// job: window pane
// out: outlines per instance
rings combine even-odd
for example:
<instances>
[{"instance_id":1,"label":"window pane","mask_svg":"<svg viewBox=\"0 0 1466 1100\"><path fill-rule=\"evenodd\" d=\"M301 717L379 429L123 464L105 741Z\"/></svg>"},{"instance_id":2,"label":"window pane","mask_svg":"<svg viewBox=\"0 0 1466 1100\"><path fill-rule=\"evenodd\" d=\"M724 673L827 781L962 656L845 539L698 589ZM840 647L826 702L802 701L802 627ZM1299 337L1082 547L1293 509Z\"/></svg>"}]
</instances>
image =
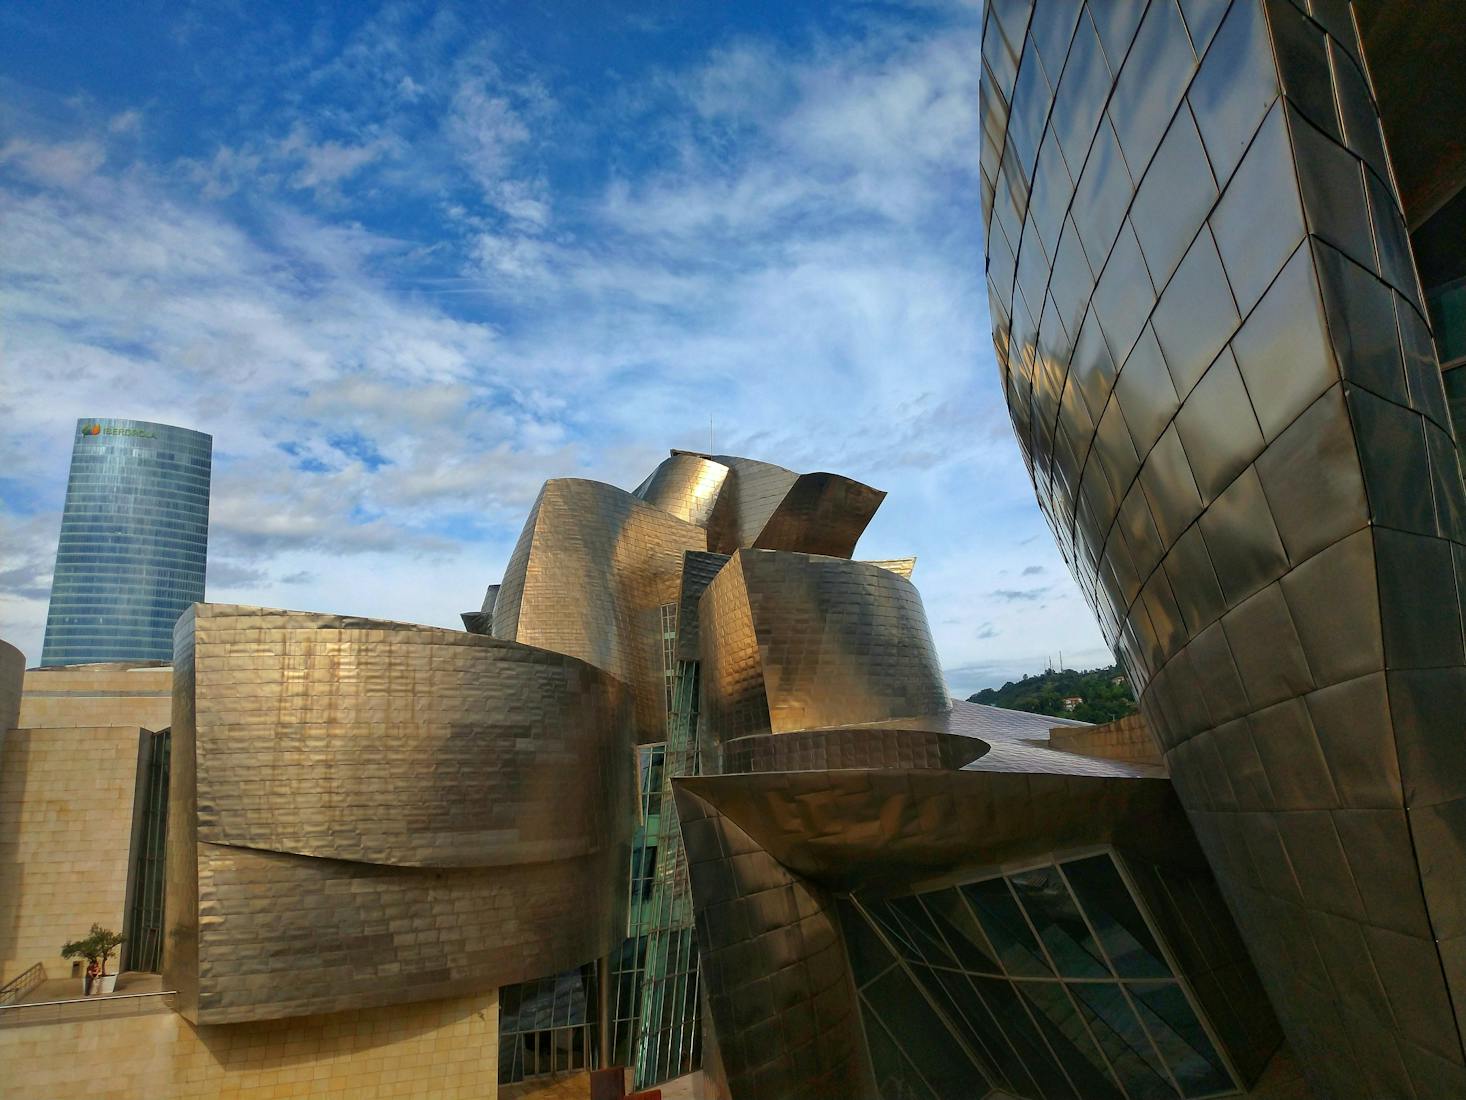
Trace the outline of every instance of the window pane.
<instances>
[{"instance_id":1,"label":"window pane","mask_svg":"<svg viewBox=\"0 0 1466 1100\"><path fill-rule=\"evenodd\" d=\"M867 1003L863 1008L866 1034L879 1096L886 1100L934 1100L933 1095L909 1061L893 1041Z\"/></svg>"},{"instance_id":2,"label":"window pane","mask_svg":"<svg viewBox=\"0 0 1466 1100\"><path fill-rule=\"evenodd\" d=\"M904 971L896 967L873 982L863 996L868 1010L874 1009L897 1042L921 1068L923 1076L941 1100L965 1100L975 1094L981 1096L989 1084L976 1065L967 1056L944 1023Z\"/></svg>"},{"instance_id":3,"label":"window pane","mask_svg":"<svg viewBox=\"0 0 1466 1100\"><path fill-rule=\"evenodd\" d=\"M1036 1082L1038 1096L1046 1100L1074 1097L1073 1091L1038 1032L1030 1016L1015 993L1013 984L1003 979L975 978L976 984L1018 1052L1024 1066Z\"/></svg>"},{"instance_id":4,"label":"window pane","mask_svg":"<svg viewBox=\"0 0 1466 1100\"><path fill-rule=\"evenodd\" d=\"M1017 983L1015 987L1021 996L1027 999L1047 1038L1069 1077L1085 1100L1121 1100L1122 1095L1116 1086L1063 987L1058 983L1029 982Z\"/></svg>"},{"instance_id":5,"label":"window pane","mask_svg":"<svg viewBox=\"0 0 1466 1100\"><path fill-rule=\"evenodd\" d=\"M909 932L911 941L926 962L935 965L956 967L958 963L920 902L917 898L908 896L892 899L890 903L891 909Z\"/></svg>"},{"instance_id":6,"label":"window pane","mask_svg":"<svg viewBox=\"0 0 1466 1100\"><path fill-rule=\"evenodd\" d=\"M891 909L888 901L877 901L867 902L862 899L862 906L873 919L899 954L905 959L919 959L920 955L914 943L910 932Z\"/></svg>"},{"instance_id":7,"label":"window pane","mask_svg":"<svg viewBox=\"0 0 1466 1100\"><path fill-rule=\"evenodd\" d=\"M959 1025L980 1057L986 1060L988 1067L1000 1078L996 1083L1017 1091L1025 1091L1031 1082L1017 1063L1017 1056L982 1002L969 978L953 971L929 970L920 977L924 982L929 975L939 983L946 995L942 1002L944 1006L953 1005L960 1014Z\"/></svg>"},{"instance_id":8,"label":"window pane","mask_svg":"<svg viewBox=\"0 0 1466 1100\"><path fill-rule=\"evenodd\" d=\"M896 961L894 955L890 952L856 909L848 901L838 900L837 907L854 978L857 986L862 986Z\"/></svg>"},{"instance_id":9,"label":"window pane","mask_svg":"<svg viewBox=\"0 0 1466 1100\"><path fill-rule=\"evenodd\" d=\"M1056 867L1049 866L1008 876L1010 881L1062 976L1069 977L1107 977L1109 973L1098 948Z\"/></svg>"},{"instance_id":10,"label":"window pane","mask_svg":"<svg viewBox=\"0 0 1466 1100\"><path fill-rule=\"evenodd\" d=\"M1142 1019L1186 1096L1206 1096L1235 1087L1181 989L1176 983L1138 983L1129 987Z\"/></svg>"},{"instance_id":11,"label":"window pane","mask_svg":"<svg viewBox=\"0 0 1466 1100\"><path fill-rule=\"evenodd\" d=\"M1052 973L1041 951L1005 882L1001 879L993 879L963 886L961 890L972 906L1007 972L1014 975L1048 977Z\"/></svg>"},{"instance_id":12,"label":"window pane","mask_svg":"<svg viewBox=\"0 0 1466 1100\"><path fill-rule=\"evenodd\" d=\"M1116 983L1076 983L1070 987L1095 1036L1118 1075L1131 1100L1175 1100L1177 1094L1167 1079L1144 1032Z\"/></svg>"},{"instance_id":13,"label":"window pane","mask_svg":"<svg viewBox=\"0 0 1466 1100\"><path fill-rule=\"evenodd\" d=\"M921 899L928 912L956 954L960 967L979 973L1001 974L991 947L977 922L954 887L921 895Z\"/></svg>"},{"instance_id":14,"label":"window pane","mask_svg":"<svg viewBox=\"0 0 1466 1100\"><path fill-rule=\"evenodd\" d=\"M1108 854L1063 864L1063 871L1120 977L1169 977L1171 972L1119 872Z\"/></svg>"}]
</instances>

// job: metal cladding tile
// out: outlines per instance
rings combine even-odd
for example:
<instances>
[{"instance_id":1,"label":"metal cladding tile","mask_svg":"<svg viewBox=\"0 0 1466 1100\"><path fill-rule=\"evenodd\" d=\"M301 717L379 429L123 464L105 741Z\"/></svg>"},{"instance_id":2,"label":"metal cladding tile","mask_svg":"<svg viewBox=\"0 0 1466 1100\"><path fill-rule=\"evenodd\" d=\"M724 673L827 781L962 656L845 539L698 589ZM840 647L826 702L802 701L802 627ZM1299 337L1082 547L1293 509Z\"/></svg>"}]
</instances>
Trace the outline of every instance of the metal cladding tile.
<instances>
[{"instance_id":1,"label":"metal cladding tile","mask_svg":"<svg viewBox=\"0 0 1466 1100\"><path fill-rule=\"evenodd\" d=\"M203 604L181 618L176 634L165 974L180 991L180 1011L199 1023L237 1022L441 997L561 970L610 949L624 928L623 882L631 829L624 808L633 798L630 690L614 677L572 657L462 632L347 617Z\"/></svg>"},{"instance_id":2,"label":"metal cladding tile","mask_svg":"<svg viewBox=\"0 0 1466 1100\"><path fill-rule=\"evenodd\" d=\"M1461 666L1463 659L1461 615L1458 600L1454 599L1455 579L1451 544L1445 540L1375 526L1373 532L1386 663L1390 669Z\"/></svg>"},{"instance_id":3,"label":"metal cladding tile","mask_svg":"<svg viewBox=\"0 0 1466 1100\"><path fill-rule=\"evenodd\" d=\"M1209 229L1203 228L1189 245L1174 274L1159 297L1152 323L1176 392L1184 399L1225 348L1238 325L1239 317L1214 239Z\"/></svg>"},{"instance_id":4,"label":"metal cladding tile","mask_svg":"<svg viewBox=\"0 0 1466 1100\"><path fill-rule=\"evenodd\" d=\"M1312 692L1305 699L1343 806L1353 808L1395 808L1403 806L1401 780L1384 673L1377 672Z\"/></svg>"},{"instance_id":5,"label":"metal cladding tile","mask_svg":"<svg viewBox=\"0 0 1466 1100\"><path fill-rule=\"evenodd\" d=\"M989 751L989 745L975 737L950 734L932 730L877 727L852 727L847 729L799 731L779 734L759 734L723 743L723 773L728 773L880 768L957 770Z\"/></svg>"},{"instance_id":6,"label":"metal cladding tile","mask_svg":"<svg viewBox=\"0 0 1466 1100\"><path fill-rule=\"evenodd\" d=\"M1459 978L1466 975L1460 968L1466 959L1466 897L1457 886L1460 876L1466 872L1466 799L1412 810L1409 821L1420 853L1420 878L1436 936L1443 944L1448 941L1455 945L1449 953L1443 951L1443 963L1449 972L1455 970L1452 980L1453 998L1459 1000Z\"/></svg>"},{"instance_id":7,"label":"metal cladding tile","mask_svg":"<svg viewBox=\"0 0 1466 1100\"><path fill-rule=\"evenodd\" d=\"M1334 385L1320 397L1272 442L1257 461L1257 471L1289 559L1298 564L1367 524L1369 513L1353 432L1341 385Z\"/></svg>"},{"instance_id":8,"label":"metal cladding tile","mask_svg":"<svg viewBox=\"0 0 1466 1100\"><path fill-rule=\"evenodd\" d=\"M1364 390L1348 386L1346 392L1349 410L1362 456L1364 477L1373 519L1377 524L1422 535L1435 535L1437 531L1432 493L1419 491L1418 487L1431 481L1424 417L1412 410L1374 396Z\"/></svg>"},{"instance_id":9,"label":"metal cladding tile","mask_svg":"<svg viewBox=\"0 0 1466 1100\"><path fill-rule=\"evenodd\" d=\"M1197 65L1180 11L1175 4L1154 4L1147 9L1125 62L1118 74L1108 112L1115 125L1126 160L1133 175L1139 178L1149 163Z\"/></svg>"},{"instance_id":10,"label":"metal cladding tile","mask_svg":"<svg viewBox=\"0 0 1466 1100\"><path fill-rule=\"evenodd\" d=\"M910 582L888 569L838 558L742 549L704 592L699 611L704 715L710 732L720 742L752 734L836 726L943 713L950 705L919 596Z\"/></svg>"},{"instance_id":11,"label":"metal cladding tile","mask_svg":"<svg viewBox=\"0 0 1466 1100\"><path fill-rule=\"evenodd\" d=\"M1343 809L1332 811L1333 822L1349 863L1355 886L1362 900L1368 923L1376 927L1423 939L1433 939L1431 920L1426 911L1421 879L1428 879L1427 843L1421 843L1422 861L1418 876L1414 866L1398 859L1398 853L1410 846L1412 825L1422 835L1418 813L1412 812L1408 821L1405 811L1394 809L1366 810ZM1443 939L1447 924L1443 920L1440 924Z\"/></svg>"},{"instance_id":12,"label":"metal cladding tile","mask_svg":"<svg viewBox=\"0 0 1466 1100\"><path fill-rule=\"evenodd\" d=\"M1261 2L1254 0L1233 4L1207 49L1198 72L1186 95L1196 119L1218 184L1226 185L1267 111L1280 92Z\"/></svg>"},{"instance_id":13,"label":"metal cladding tile","mask_svg":"<svg viewBox=\"0 0 1466 1100\"><path fill-rule=\"evenodd\" d=\"M661 606L677 603L684 552L706 550L707 532L612 486L578 479L555 479L545 483L507 566L494 610L494 637L575 656L633 686L638 739L646 744L665 738L666 692L659 621Z\"/></svg>"},{"instance_id":14,"label":"metal cladding tile","mask_svg":"<svg viewBox=\"0 0 1466 1100\"><path fill-rule=\"evenodd\" d=\"M1298 160L1299 180L1310 231L1317 238L1340 250L1371 273L1377 272L1369 212L1363 182L1363 170L1357 158L1344 147L1290 110L1288 116L1290 134L1299 150Z\"/></svg>"},{"instance_id":15,"label":"metal cladding tile","mask_svg":"<svg viewBox=\"0 0 1466 1100\"><path fill-rule=\"evenodd\" d=\"M1121 774L990 772L969 770L954 772L909 772L889 771L769 773L678 778L674 783L679 801L690 796L716 806L785 867L806 878L839 889L875 886L885 889L973 866L984 866L1067 845L1114 842L1194 865L1200 857L1168 784L1158 773L1152 778ZM1157 821L1175 819L1176 829L1157 829Z\"/></svg>"},{"instance_id":16,"label":"metal cladding tile","mask_svg":"<svg viewBox=\"0 0 1466 1100\"><path fill-rule=\"evenodd\" d=\"M1050 121L1050 132L1056 134L1067 163L1077 172L1084 163L1099 122L1111 80L1110 72L1091 16L1087 8L1081 11L1060 80Z\"/></svg>"},{"instance_id":17,"label":"metal cladding tile","mask_svg":"<svg viewBox=\"0 0 1466 1100\"><path fill-rule=\"evenodd\" d=\"M1299 8L1284 0L1267 0L1267 10L1285 95L1294 106L1315 125L1336 140L1342 139L1336 103L1331 80L1326 33L1320 25L1310 20Z\"/></svg>"},{"instance_id":18,"label":"metal cladding tile","mask_svg":"<svg viewBox=\"0 0 1466 1100\"><path fill-rule=\"evenodd\" d=\"M684 452L673 452L634 492L635 496L690 523L706 528L730 470L726 465L701 456Z\"/></svg>"},{"instance_id":19,"label":"metal cladding tile","mask_svg":"<svg viewBox=\"0 0 1466 1100\"><path fill-rule=\"evenodd\" d=\"M689 870L698 931L697 944L708 995L708 1010L718 1036L729 1096L753 1098L874 1098L866 1068L853 987L844 980L843 950L833 907L827 897L793 875L716 809L678 785L673 787L689 853ZM752 893L740 889L731 900L724 895L723 876L714 876L714 899L704 889L719 860L693 858L693 847L707 848L710 838L691 836L685 829L689 820L711 823L719 835L712 846L740 849L738 881L753 884ZM747 939L735 939L739 923L709 919L711 904L746 907L750 915ZM806 1028L784 1028L781 1016L804 1007ZM829 969L818 960L832 951L837 955L836 981L821 978Z\"/></svg>"}]
</instances>

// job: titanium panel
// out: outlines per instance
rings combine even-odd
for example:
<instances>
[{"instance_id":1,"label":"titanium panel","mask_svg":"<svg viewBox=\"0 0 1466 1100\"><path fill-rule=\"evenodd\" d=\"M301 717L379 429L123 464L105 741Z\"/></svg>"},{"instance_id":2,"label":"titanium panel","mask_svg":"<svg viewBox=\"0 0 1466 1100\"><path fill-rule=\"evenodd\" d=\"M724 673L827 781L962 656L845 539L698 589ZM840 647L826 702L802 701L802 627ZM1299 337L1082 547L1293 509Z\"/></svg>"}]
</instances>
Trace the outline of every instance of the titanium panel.
<instances>
[{"instance_id":1,"label":"titanium panel","mask_svg":"<svg viewBox=\"0 0 1466 1100\"><path fill-rule=\"evenodd\" d=\"M909 581L886 568L842 559L784 552L740 550L708 587L700 603L704 715L713 738L723 741L750 734L840 726L946 712L951 707L920 598Z\"/></svg>"},{"instance_id":2,"label":"titanium panel","mask_svg":"<svg viewBox=\"0 0 1466 1100\"><path fill-rule=\"evenodd\" d=\"M685 452L673 452L669 458L663 461L634 494L648 503L699 527L706 528L729 472L727 465L701 456Z\"/></svg>"},{"instance_id":3,"label":"titanium panel","mask_svg":"<svg viewBox=\"0 0 1466 1100\"><path fill-rule=\"evenodd\" d=\"M188 1019L203 1024L256 1020L450 996L557 972L607 953L624 935L624 884L630 832L632 707L628 686L576 658L462 632L365 619L205 604L186 612L177 631L164 973Z\"/></svg>"},{"instance_id":4,"label":"titanium panel","mask_svg":"<svg viewBox=\"0 0 1466 1100\"><path fill-rule=\"evenodd\" d=\"M678 780L674 788L696 911L697 942L707 983L706 1013L714 1029L728 1095L738 1100L877 1100L865 1065L858 1008L832 899L823 891L786 870L741 828L684 785L698 780Z\"/></svg>"},{"instance_id":5,"label":"titanium panel","mask_svg":"<svg viewBox=\"0 0 1466 1100\"><path fill-rule=\"evenodd\" d=\"M1443 423L1444 395L1420 333L1426 325L1392 173L1348 4L1275 0L1133 4L1088 2L1068 58L1093 74L1091 21L1107 59L1108 83L1084 78L1108 110L1090 141L1092 107L1062 93L1042 126L1050 92L1032 64L1073 18L1072 5L1035 5L1023 36L1011 31L1012 81L983 83L983 162L1009 169L991 175L990 299L1014 308L992 313L1003 388L1042 511L1139 695L1182 799L1304 1072L1321 1097L1466 1095L1466 1057L1460 1038L1466 988L1455 902L1466 879L1460 789L1420 778L1466 752L1459 721L1445 718L1464 667L1459 570L1465 493ZM1044 208L1064 201L1052 194L1051 133L1078 172L1070 210L1096 281L1085 325L1099 324L1109 357L1082 336L1071 359L1033 332L1057 296L1071 317L1083 309L1070 273L1028 246L1043 230L1028 197L1045 178ZM1087 406L1047 400L1072 374ZM1109 359L1122 364L1109 395Z\"/></svg>"},{"instance_id":6,"label":"titanium panel","mask_svg":"<svg viewBox=\"0 0 1466 1100\"><path fill-rule=\"evenodd\" d=\"M635 694L637 739L644 744L665 740L666 692L660 623L661 607L678 602L683 553L706 550L706 532L613 486L579 479L552 479L542 489L509 562L493 610L493 637L575 656L631 685Z\"/></svg>"},{"instance_id":7,"label":"titanium panel","mask_svg":"<svg viewBox=\"0 0 1466 1100\"><path fill-rule=\"evenodd\" d=\"M643 487L650 501L665 500L678 515L690 490L672 487L696 483L701 494L693 521L707 528L709 551L730 554L740 548L779 549L848 557L886 494L844 476L821 472L802 474L765 462L733 456L674 451ZM715 502L706 504L718 467L727 472L717 485Z\"/></svg>"}]
</instances>

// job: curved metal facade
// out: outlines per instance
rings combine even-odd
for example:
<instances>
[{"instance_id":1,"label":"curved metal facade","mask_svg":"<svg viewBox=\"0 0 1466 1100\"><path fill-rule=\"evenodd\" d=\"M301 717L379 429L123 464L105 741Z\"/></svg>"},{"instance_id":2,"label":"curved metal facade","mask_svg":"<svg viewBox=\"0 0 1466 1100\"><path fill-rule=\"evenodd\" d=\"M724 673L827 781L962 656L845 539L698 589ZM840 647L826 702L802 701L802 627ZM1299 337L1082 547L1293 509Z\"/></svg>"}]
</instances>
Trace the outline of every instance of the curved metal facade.
<instances>
[{"instance_id":1,"label":"curved metal facade","mask_svg":"<svg viewBox=\"0 0 1466 1100\"><path fill-rule=\"evenodd\" d=\"M493 610L493 636L576 656L634 686L638 739L648 743L665 739L666 695L659 609L678 602L683 553L707 549L704 530L613 486L577 479L548 480L535 504L509 562Z\"/></svg>"},{"instance_id":2,"label":"curved metal facade","mask_svg":"<svg viewBox=\"0 0 1466 1100\"><path fill-rule=\"evenodd\" d=\"M1273 1L988 5L983 32L982 152L989 294L999 366L1015 431L1054 537L1137 688L1176 785L1308 1077L1320 1095L1446 1097L1466 1094L1458 1009L1466 1008L1466 856L1466 745L1458 718L1466 692L1461 610L1466 584L1466 501L1449 417L1368 76L1347 3Z\"/></svg>"},{"instance_id":3,"label":"curved metal facade","mask_svg":"<svg viewBox=\"0 0 1466 1100\"><path fill-rule=\"evenodd\" d=\"M77 425L41 659L42 667L106 661L171 660L174 623L187 607L204 598L208 531L212 438L207 434L166 425L123 419L82 419Z\"/></svg>"},{"instance_id":4,"label":"curved metal facade","mask_svg":"<svg viewBox=\"0 0 1466 1100\"><path fill-rule=\"evenodd\" d=\"M844 476L821 472L800 474L773 464L745 458L674 450L635 492L636 496L708 530L708 551L729 555L741 548L772 549L848 557L886 494Z\"/></svg>"},{"instance_id":5,"label":"curved metal facade","mask_svg":"<svg viewBox=\"0 0 1466 1100\"><path fill-rule=\"evenodd\" d=\"M703 774L674 780L716 1060L730 1098L769 1098L984 1095L995 1087L1036 1098L1212 1095L1255 1077L1277 1046L1277 1028L1257 996L1257 977L1224 916L1212 941L1196 939L1216 916L1172 915L1170 934L1207 945L1164 974L1164 984L1131 988L1111 969L1100 971L1104 983L1068 994L1053 983L1001 993L1008 976L984 977L985 993L943 961L870 965L871 950L854 925L893 893L920 909L910 894L933 882L988 874L1014 860L1052 861L1060 854L1122 849L1142 867L1163 867L1182 897L1211 887L1205 864L1162 767L1059 752L1047 739L1055 719L953 702L947 695L919 596L908 579L884 565L797 553L740 548L709 581L701 569L683 593L701 589L691 640L701 657ZM1169 1006L1188 1040L1157 1018L1142 1026L1146 995ZM904 932L902 942L947 951L935 929ZM1238 992L1253 994L1248 1020L1228 1000ZM1104 1020L1087 1021L1088 998L1101 1000ZM1167 1062L1151 1050L1152 1036L1175 1057Z\"/></svg>"},{"instance_id":6,"label":"curved metal facade","mask_svg":"<svg viewBox=\"0 0 1466 1100\"><path fill-rule=\"evenodd\" d=\"M920 597L908 579L881 566L835 558L776 551L739 550L701 596L698 619L703 663L703 711L710 733L724 744L744 736L859 724L948 711L950 703Z\"/></svg>"},{"instance_id":7,"label":"curved metal facade","mask_svg":"<svg viewBox=\"0 0 1466 1100\"><path fill-rule=\"evenodd\" d=\"M634 494L648 503L700 527L707 528L729 472L728 466L702 456L683 452L676 452L663 461Z\"/></svg>"},{"instance_id":8,"label":"curved metal facade","mask_svg":"<svg viewBox=\"0 0 1466 1100\"><path fill-rule=\"evenodd\" d=\"M238 1022L448 996L549 974L604 955L624 936L624 884L633 802L630 689L615 678L572 657L477 635L380 621L220 605L199 605L180 619L176 653L165 972L185 1014L198 1023Z\"/></svg>"}]
</instances>

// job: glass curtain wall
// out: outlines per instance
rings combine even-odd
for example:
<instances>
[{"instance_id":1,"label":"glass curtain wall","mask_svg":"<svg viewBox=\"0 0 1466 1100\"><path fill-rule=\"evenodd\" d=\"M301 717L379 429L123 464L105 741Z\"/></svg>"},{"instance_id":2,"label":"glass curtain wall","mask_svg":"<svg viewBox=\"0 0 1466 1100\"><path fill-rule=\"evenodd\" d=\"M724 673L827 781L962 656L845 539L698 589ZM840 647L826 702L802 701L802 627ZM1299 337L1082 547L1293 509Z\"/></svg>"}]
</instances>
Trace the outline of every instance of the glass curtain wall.
<instances>
[{"instance_id":1,"label":"glass curtain wall","mask_svg":"<svg viewBox=\"0 0 1466 1100\"><path fill-rule=\"evenodd\" d=\"M611 1063L631 1066L639 1089L690 1073L700 1065L700 1033L697 991L697 963L690 889L670 785L672 776L697 774L696 739L697 663L676 660L677 606L665 605L659 615L668 709L668 741L639 747L639 815L628 868L628 933L611 959L609 990ZM589 964L573 972L501 989L501 1083L565 1069L558 1052L566 1046L566 1028L590 1028L592 1021L545 1024L546 983L567 983L594 966ZM585 1068L599 1063L594 1044L586 1056ZM594 1015L596 1002L591 998L589 1011Z\"/></svg>"},{"instance_id":2,"label":"glass curtain wall","mask_svg":"<svg viewBox=\"0 0 1466 1100\"><path fill-rule=\"evenodd\" d=\"M163 942L163 917L171 730L165 730L149 735L144 751L143 803L132 845L135 856L129 893L130 901L124 926L123 969L155 972L160 970Z\"/></svg>"},{"instance_id":3,"label":"glass curtain wall","mask_svg":"<svg viewBox=\"0 0 1466 1100\"><path fill-rule=\"evenodd\" d=\"M658 846L660 854L648 914L648 931L640 1021L634 1063L636 1088L645 1088L693 1071L701 1064L697 958L690 887L670 781L677 776L698 774L697 737L698 662L675 662L669 718L666 764L663 774Z\"/></svg>"},{"instance_id":4,"label":"glass curtain wall","mask_svg":"<svg viewBox=\"0 0 1466 1100\"><path fill-rule=\"evenodd\" d=\"M633 837L628 883L628 933L612 960L611 990L612 1032L612 1060L617 1065L630 1065L641 1006L643 974L653 905L653 893L661 831L659 822L664 803L663 794L666 744L640 746L638 775L640 806L639 821Z\"/></svg>"},{"instance_id":5,"label":"glass curtain wall","mask_svg":"<svg viewBox=\"0 0 1466 1100\"><path fill-rule=\"evenodd\" d=\"M108 661L172 660L174 623L185 608L204 599L212 448L210 435L140 420L78 420L61 527L40 665L49 666Z\"/></svg>"},{"instance_id":6,"label":"glass curtain wall","mask_svg":"<svg viewBox=\"0 0 1466 1100\"><path fill-rule=\"evenodd\" d=\"M1235 1095L1241 1088L1219 1053L1188 989L1175 972L1111 852L1049 863L906 897L878 900L855 897L841 907L845 933L877 1078L897 1080L895 1095L942 1098L973 1093L972 1070L965 1086L952 1056L931 1062L932 1036L946 1032L951 1050L963 1052L993 1085L1034 1100L1174 1100Z\"/></svg>"},{"instance_id":7,"label":"glass curtain wall","mask_svg":"<svg viewBox=\"0 0 1466 1100\"><path fill-rule=\"evenodd\" d=\"M499 1084L506 1084L537 1076L594 1068L599 1035L597 969L593 962L557 975L504 987L500 991L500 1035Z\"/></svg>"}]
</instances>

